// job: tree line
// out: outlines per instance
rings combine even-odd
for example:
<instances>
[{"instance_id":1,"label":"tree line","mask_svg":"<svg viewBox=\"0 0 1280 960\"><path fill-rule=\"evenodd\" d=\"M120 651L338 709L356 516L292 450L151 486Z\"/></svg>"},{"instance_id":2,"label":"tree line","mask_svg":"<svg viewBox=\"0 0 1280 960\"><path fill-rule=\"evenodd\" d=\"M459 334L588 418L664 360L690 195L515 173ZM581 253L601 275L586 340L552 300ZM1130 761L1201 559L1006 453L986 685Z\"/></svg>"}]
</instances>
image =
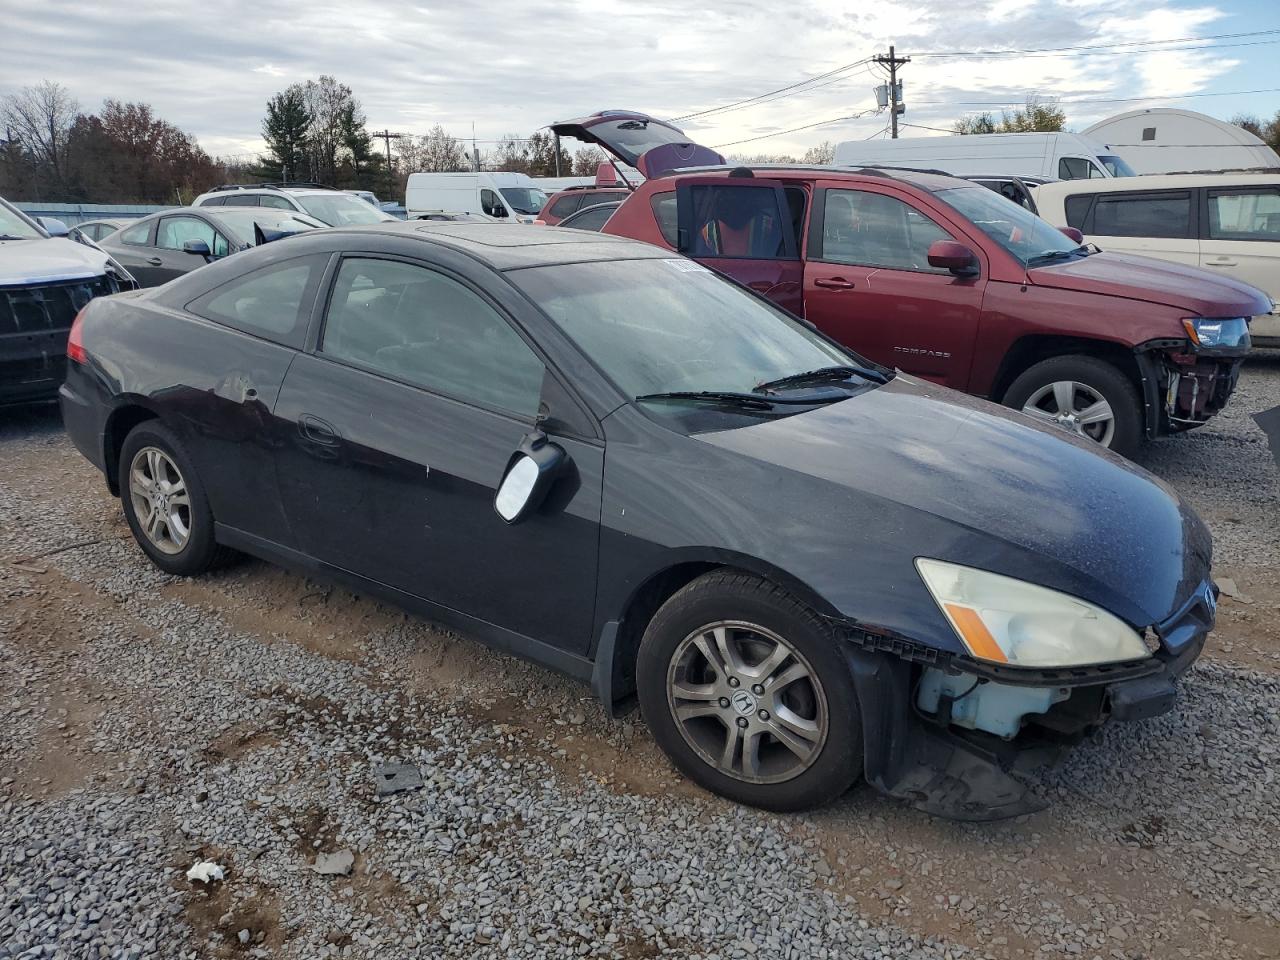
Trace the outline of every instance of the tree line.
<instances>
[{"instance_id":1,"label":"tree line","mask_svg":"<svg viewBox=\"0 0 1280 960\"><path fill-rule=\"evenodd\" d=\"M0 195L15 199L55 202L160 203L186 203L217 178L218 166L190 135L155 115L150 105L107 99L97 113L85 113L66 88L48 80L0 98Z\"/></svg>"}]
</instances>

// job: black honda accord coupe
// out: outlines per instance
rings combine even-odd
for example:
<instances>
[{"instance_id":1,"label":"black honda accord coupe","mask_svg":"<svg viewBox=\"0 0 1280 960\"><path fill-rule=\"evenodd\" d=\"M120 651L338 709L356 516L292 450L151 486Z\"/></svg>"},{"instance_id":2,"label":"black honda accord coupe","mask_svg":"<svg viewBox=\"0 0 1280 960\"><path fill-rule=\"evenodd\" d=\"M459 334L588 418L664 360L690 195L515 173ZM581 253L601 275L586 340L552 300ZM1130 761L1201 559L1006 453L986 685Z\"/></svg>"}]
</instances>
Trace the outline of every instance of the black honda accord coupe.
<instances>
[{"instance_id":1,"label":"black honda accord coupe","mask_svg":"<svg viewBox=\"0 0 1280 960\"><path fill-rule=\"evenodd\" d=\"M860 779L932 813L971 820L1014 815L1039 806L1016 774L1056 755L1108 721L1147 718L1171 709L1177 678L1199 654L1216 612L1207 529L1171 489L1121 458L1011 411L871 364L750 291L654 246L581 232L502 225L411 222L319 231L241 253L158 288L92 300L75 321L61 403L67 429L80 451L103 471L141 548L162 571L191 577L243 551L387 600L586 682L615 716L638 702L655 738L680 770L707 788L744 803L785 811L828 802Z\"/></svg>"}]
</instances>

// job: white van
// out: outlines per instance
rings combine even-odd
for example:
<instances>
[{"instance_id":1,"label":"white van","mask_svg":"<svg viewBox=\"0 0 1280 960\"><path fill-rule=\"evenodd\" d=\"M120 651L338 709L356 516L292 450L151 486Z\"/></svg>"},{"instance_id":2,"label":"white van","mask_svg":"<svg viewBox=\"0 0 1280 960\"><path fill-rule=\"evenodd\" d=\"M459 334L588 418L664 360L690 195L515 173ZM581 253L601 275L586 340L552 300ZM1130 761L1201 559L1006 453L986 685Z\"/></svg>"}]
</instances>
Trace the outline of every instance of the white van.
<instances>
[{"instance_id":1,"label":"white van","mask_svg":"<svg viewBox=\"0 0 1280 960\"><path fill-rule=\"evenodd\" d=\"M1018 134L962 135L842 142L835 147L834 164L838 166L891 166L934 169L959 177L1006 175L1069 180L1134 176L1133 171L1107 145L1070 133L1022 133Z\"/></svg>"},{"instance_id":2,"label":"white van","mask_svg":"<svg viewBox=\"0 0 1280 960\"><path fill-rule=\"evenodd\" d=\"M405 203L408 219L427 213L480 213L512 222L532 223L547 199L546 193L526 174L511 172L481 172L427 173L411 173L407 185Z\"/></svg>"},{"instance_id":3,"label":"white van","mask_svg":"<svg viewBox=\"0 0 1280 960\"><path fill-rule=\"evenodd\" d=\"M1047 183L1036 188L1035 198L1040 215L1053 225L1079 228L1088 241L1108 251L1138 254L1203 267L1250 284L1266 292L1275 301L1280 298L1280 174L1191 174L1187 175L1147 175L1131 180L1101 180ZM1250 335L1257 346L1280 347L1280 314L1273 313L1253 319Z\"/></svg>"}]
</instances>

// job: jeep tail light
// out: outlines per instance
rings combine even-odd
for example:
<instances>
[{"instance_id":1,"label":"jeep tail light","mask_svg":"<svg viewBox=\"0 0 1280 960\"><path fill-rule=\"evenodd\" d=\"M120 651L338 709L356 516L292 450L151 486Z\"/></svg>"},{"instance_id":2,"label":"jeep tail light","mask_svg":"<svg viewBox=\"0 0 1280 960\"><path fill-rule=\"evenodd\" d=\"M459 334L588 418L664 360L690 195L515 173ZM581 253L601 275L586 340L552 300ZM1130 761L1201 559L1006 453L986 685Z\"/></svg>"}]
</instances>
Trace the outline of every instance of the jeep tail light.
<instances>
[{"instance_id":1,"label":"jeep tail light","mask_svg":"<svg viewBox=\"0 0 1280 960\"><path fill-rule=\"evenodd\" d=\"M71 361L82 364L87 363L87 353L82 341L82 328L83 320L88 304L77 313L70 330L67 345L67 356Z\"/></svg>"}]
</instances>

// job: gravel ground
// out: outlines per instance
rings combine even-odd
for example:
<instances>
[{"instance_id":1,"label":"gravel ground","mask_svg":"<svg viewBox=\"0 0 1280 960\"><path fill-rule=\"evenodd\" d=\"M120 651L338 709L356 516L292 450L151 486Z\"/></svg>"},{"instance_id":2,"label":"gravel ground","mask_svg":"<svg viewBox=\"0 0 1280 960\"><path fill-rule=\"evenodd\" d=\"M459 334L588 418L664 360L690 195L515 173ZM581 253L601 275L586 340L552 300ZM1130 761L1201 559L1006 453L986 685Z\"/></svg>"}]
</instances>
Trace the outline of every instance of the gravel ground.
<instances>
[{"instance_id":1,"label":"gravel ground","mask_svg":"<svg viewBox=\"0 0 1280 960\"><path fill-rule=\"evenodd\" d=\"M1231 408L1208 428L1151 446L1142 462L1187 494L1215 530L1220 574L1233 576L1240 599L1223 601L1221 625L1173 713L1152 722L1114 726L1037 781L1050 809L1000 825L962 825L932 819L861 789L816 815L780 817L739 808L702 793L672 773L636 717L609 722L582 688L367 600L250 560L198 581L164 577L142 559L101 481L61 435L55 413L35 411L0 413L0 696L8 736L0 740L0 958L282 957L958 957L1280 957L1280 639L1273 631L1280 599L1277 468L1249 414L1280 404L1280 361L1266 357L1248 366ZM412 763L425 781L420 788L380 797L375 767L390 760ZM318 856L351 851L351 875L316 874ZM207 885L184 879L197 859L220 863L226 878Z\"/></svg>"}]
</instances>

